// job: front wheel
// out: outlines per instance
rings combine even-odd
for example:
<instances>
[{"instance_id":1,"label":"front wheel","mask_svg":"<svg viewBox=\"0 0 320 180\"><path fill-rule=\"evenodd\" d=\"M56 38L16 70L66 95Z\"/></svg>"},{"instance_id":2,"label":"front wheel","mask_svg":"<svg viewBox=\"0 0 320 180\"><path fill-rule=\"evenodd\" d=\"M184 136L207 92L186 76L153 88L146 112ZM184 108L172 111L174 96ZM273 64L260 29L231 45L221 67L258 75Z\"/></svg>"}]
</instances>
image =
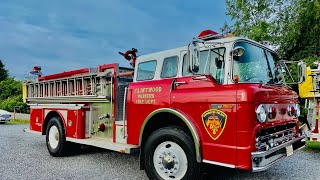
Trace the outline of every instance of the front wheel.
<instances>
[{"instance_id":1,"label":"front wheel","mask_svg":"<svg viewBox=\"0 0 320 180\"><path fill-rule=\"evenodd\" d=\"M193 142L189 135L179 128L177 127L167 127L158 130L151 135L148 139L145 145L144 150L145 153L144 158L144 163L146 168L146 172L149 178L152 179L199 179L199 163L197 163L196 158L195 147Z\"/></svg>"}]
</instances>

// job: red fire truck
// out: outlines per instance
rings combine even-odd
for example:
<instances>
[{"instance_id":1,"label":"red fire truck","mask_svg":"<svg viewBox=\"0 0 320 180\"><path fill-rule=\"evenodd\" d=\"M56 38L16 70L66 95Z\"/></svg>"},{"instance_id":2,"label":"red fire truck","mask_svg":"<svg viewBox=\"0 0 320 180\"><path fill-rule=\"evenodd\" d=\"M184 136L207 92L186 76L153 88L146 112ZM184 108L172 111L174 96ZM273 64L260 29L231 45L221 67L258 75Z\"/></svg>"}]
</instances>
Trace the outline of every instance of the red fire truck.
<instances>
[{"instance_id":1,"label":"red fire truck","mask_svg":"<svg viewBox=\"0 0 320 180\"><path fill-rule=\"evenodd\" d=\"M284 157L292 155L294 151L304 146L304 136L299 130L298 117L300 113L297 94L283 83L284 68L280 67L276 53L267 47L246 38L224 36L208 30L203 32L187 46L139 56L134 68L125 68L115 64L107 64L92 68L87 68L38 77L36 81L25 84L24 96L31 108L30 131L45 135L48 151L53 156L63 156L69 153L76 144L89 145L125 153L140 152L140 163L150 179L197 179L201 163L205 163L232 168L256 171L263 171ZM297 67L301 69L301 62Z\"/></svg>"}]
</instances>

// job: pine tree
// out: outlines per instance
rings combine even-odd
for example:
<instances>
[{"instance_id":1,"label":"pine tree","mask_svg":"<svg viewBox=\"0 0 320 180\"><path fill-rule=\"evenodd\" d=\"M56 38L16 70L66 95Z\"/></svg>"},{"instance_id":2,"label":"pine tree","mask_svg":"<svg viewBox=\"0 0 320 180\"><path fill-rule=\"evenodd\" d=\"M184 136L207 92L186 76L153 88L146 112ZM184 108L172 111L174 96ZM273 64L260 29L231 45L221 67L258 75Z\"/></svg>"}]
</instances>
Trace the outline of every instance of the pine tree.
<instances>
[{"instance_id":1,"label":"pine tree","mask_svg":"<svg viewBox=\"0 0 320 180\"><path fill-rule=\"evenodd\" d=\"M8 77L8 71L5 69L4 64L3 65L1 58L0 61L0 82L7 79Z\"/></svg>"}]
</instances>

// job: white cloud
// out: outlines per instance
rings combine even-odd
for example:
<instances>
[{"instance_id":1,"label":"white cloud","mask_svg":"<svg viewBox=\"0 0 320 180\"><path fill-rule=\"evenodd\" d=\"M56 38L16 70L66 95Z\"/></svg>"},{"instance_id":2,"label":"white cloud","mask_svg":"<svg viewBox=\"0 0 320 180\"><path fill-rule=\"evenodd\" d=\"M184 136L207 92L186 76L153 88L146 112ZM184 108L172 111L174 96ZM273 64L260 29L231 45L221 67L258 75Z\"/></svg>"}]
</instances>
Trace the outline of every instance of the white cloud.
<instances>
[{"instance_id":1,"label":"white cloud","mask_svg":"<svg viewBox=\"0 0 320 180\"><path fill-rule=\"evenodd\" d=\"M162 1L156 2L145 1L141 2L123 1L107 1L103 0L91 1L80 0L62 1L48 1L32 0L20 2L16 0L0 2L0 25L1 29L0 36L0 58L2 58L11 75L15 76L21 79L26 75L34 65L41 65L46 74L86 67L94 67L100 64L118 62L122 65L126 65L128 63L120 57L117 52L122 51L136 47L143 54L184 45L195 36L204 28L217 28L221 27L225 19L224 10L220 10L213 6L214 3L206 3L213 8L206 7L201 8L195 3L187 5L185 1ZM219 4L224 6L224 2ZM213 12L208 12L211 8ZM212 14L212 18L207 16Z\"/></svg>"}]
</instances>

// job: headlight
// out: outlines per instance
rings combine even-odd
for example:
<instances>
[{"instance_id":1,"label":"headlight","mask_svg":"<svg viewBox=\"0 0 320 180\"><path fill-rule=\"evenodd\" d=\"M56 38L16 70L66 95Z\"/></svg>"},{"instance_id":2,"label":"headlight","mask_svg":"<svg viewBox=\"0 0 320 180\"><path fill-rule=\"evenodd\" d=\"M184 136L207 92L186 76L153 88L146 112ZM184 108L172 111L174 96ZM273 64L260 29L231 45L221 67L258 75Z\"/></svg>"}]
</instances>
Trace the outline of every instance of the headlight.
<instances>
[{"instance_id":1,"label":"headlight","mask_svg":"<svg viewBox=\"0 0 320 180\"><path fill-rule=\"evenodd\" d=\"M287 108L287 112L290 117L294 115L295 115L295 109L294 105L289 104Z\"/></svg>"},{"instance_id":2,"label":"headlight","mask_svg":"<svg viewBox=\"0 0 320 180\"><path fill-rule=\"evenodd\" d=\"M300 105L299 104L295 104L294 108L295 110L295 116L298 117L299 117L301 112L300 109Z\"/></svg>"},{"instance_id":3,"label":"headlight","mask_svg":"<svg viewBox=\"0 0 320 180\"><path fill-rule=\"evenodd\" d=\"M259 121L261 123L265 122L267 119L267 113L266 109L264 105L260 104L257 108L256 110L256 114Z\"/></svg>"}]
</instances>

